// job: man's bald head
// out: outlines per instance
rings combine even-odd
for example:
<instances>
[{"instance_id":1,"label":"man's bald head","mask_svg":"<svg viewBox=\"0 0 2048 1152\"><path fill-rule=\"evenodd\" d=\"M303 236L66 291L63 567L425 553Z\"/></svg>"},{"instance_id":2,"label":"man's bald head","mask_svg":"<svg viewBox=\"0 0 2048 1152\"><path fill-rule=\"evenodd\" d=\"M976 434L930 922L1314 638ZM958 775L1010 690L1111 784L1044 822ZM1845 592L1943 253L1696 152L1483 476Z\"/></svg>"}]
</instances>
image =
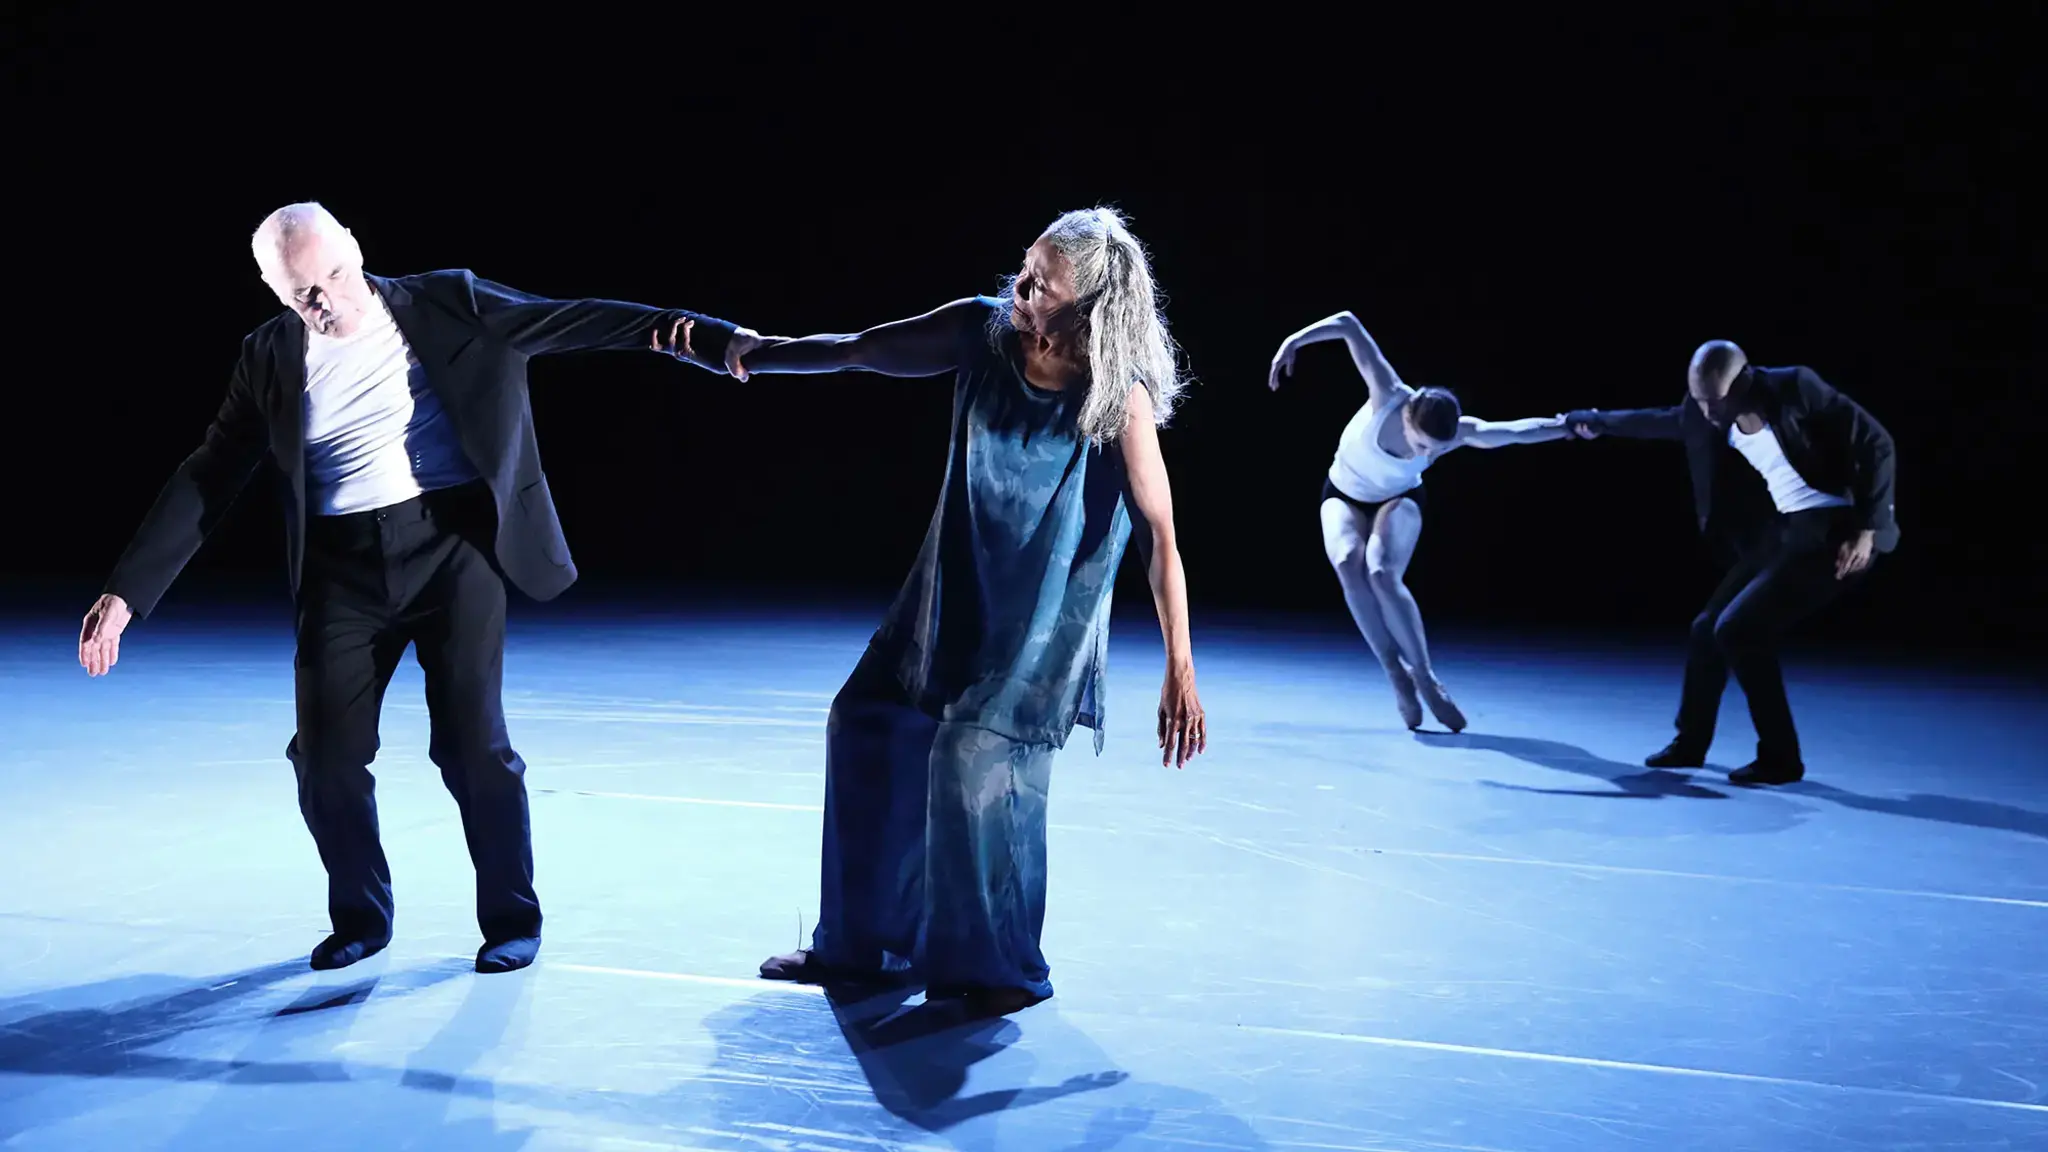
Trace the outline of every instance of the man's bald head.
<instances>
[{"instance_id":1,"label":"man's bald head","mask_svg":"<svg viewBox=\"0 0 2048 1152\"><path fill-rule=\"evenodd\" d=\"M1730 341L1714 340L1702 344L1694 353L1688 370L1688 392L1710 421L1717 425L1724 425L1731 419L1742 398L1740 383L1746 379L1747 357L1740 347Z\"/></svg>"},{"instance_id":2,"label":"man's bald head","mask_svg":"<svg viewBox=\"0 0 2048 1152\"><path fill-rule=\"evenodd\" d=\"M310 329L326 336L342 338L353 332L374 300L362 272L363 254L353 235L323 206L313 201L284 205L267 216L251 237L251 248L265 282L286 306L298 313Z\"/></svg>"}]
</instances>

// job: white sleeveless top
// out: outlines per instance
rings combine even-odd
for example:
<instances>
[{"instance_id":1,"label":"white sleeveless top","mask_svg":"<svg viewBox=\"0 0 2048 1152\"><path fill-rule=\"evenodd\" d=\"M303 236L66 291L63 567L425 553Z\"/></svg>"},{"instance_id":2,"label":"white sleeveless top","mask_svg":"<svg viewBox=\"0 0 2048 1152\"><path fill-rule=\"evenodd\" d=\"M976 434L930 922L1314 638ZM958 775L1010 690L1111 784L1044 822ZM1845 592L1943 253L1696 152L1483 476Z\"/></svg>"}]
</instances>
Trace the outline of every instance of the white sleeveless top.
<instances>
[{"instance_id":1,"label":"white sleeveless top","mask_svg":"<svg viewBox=\"0 0 2048 1152\"><path fill-rule=\"evenodd\" d=\"M1388 403L1364 405L1349 421L1343 431L1328 474L1331 483L1342 493L1363 503L1375 503L1391 499L1416 487L1433 457L1419 454L1409 458L1395 457L1380 446L1380 437L1385 423L1404 408L1413 391L1404 391L1398 398L1390 397Z\"/></svg>"},{"instance_id":2,"label":"white sleeveless top","mask_svg":"<svg viewBox=\"0 0 2048 1152\"><path fill-rule=\"evenodd\" d=\"M1743 433L1738 424L1730 423L1729 441L1764 478L1774 504L1781 513L1788 514L1816 508L1848 506L1852 502L1841 495L1820 492L1808 485L1791 464L1769 424L1753 435Z\"/></svg>"}]
</instances>

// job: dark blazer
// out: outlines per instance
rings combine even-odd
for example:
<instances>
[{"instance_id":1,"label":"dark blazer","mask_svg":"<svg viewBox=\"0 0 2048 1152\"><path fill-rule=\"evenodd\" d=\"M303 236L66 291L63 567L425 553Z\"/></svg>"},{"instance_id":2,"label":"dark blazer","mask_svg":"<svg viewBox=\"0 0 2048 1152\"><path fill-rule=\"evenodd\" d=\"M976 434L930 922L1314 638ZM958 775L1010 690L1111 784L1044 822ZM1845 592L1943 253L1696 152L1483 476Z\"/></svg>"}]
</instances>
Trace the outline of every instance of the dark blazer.
<instances>
[{"instance_id":1,"label":"dark blazer","mask_svg":"<svg viewBox=\"0 0 2048 1152\"><path fill-rule=\"evenodd\" d=\"M1849 495L1857 529L1874 531L1874 545L1880 553L1895 550L1900 534L1894 511L1895 460L1892 436L1868 411L1806 367L1767 368L1753 366L1747 399L1775 434L1791 466L1813 489ZM1617 411L1581 410L1568 414L1568 424L1584 423L1609 436L1682 441L1686 451L1699 527L1703 533L1729 543L1751 539L1759 521L1775 511L1767 501L1729 500L1731 488L1722 470L1732 465L1754 473L1728 446L1728 430L1714 427L1690 396L1673 407Z\"/></svg>"},{"instance_id":2,"label":"dark blazer","mask_svg":"<svg viewBox=\"0 0 2048 1152\"><path fill-rule=\"evenodd\" d=\"M577 576L540 463L530 410L526 364L532 356L563 352L648 350L653 333L680 319L693 319L692 348L707 365L719 365L734 325L693 313L601 299L558 300L529 295L458 269L397 278L365 277L388 307L443 407L465 453L490 489L497 511L496 560L509 581L533 599L549 600L568 588ZM137 618L147 616L236 498L267 451L282 476L290 584L295 596L301 583L307 503L303 422L305 326L297 314L287 310L246 335L223 402L202 442L170 477L114 568L104 591L120 596Z\"/></svg>"}]
</instances>

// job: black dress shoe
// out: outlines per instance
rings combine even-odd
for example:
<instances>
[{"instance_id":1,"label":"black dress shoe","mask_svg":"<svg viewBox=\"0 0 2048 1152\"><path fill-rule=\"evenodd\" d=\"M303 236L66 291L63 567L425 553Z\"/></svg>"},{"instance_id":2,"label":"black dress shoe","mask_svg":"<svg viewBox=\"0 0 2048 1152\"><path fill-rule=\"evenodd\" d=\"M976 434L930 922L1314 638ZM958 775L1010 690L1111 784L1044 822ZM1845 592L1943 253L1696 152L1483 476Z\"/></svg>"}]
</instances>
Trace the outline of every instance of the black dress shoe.
<instances>
[{"instance_id":1,"label":"black dress shoe","mask_svg":"<svg viewBox=\"0 0 2048 1152\"><path fill-rule=\"evenodd\" d=\"M1654 769L1696 768L1705 766L1705 750L1695 748L1675 740L1663 749L1645 758L1644 765Z\"/></svg>"},{"instance_id":2,"label":"black dress shoe","mask_svg":"<svg viewBox=\"0 0 2048 1152\"><path fill-rule=\"evenodd\" d=\"M390 936L364 938L347 936L338 933L329 936L313 949L309 959L310 967L315 970L333 970L347 967L377 954L388 946Z\"/></svg>"},{"instance_id":3,"label":"black dress shoe","mask_svg":"<svg viewBox=\"0 0 2048 1152\"><path fill-rule=\"evenodd\" d=\"M1769 761L1760 759L1741 768L1730 771L1728 776L1731 783L1739 785L1775 785L1793 783L1802 780L1804 775L1803 764L1799 762Z\"/></svg>"},{"instance_id":4,"label":"black dress shoe","mask_svg":"<svg viewBox=\"0 0 2048 1152\"><path fill-rule=\"evenodd\" d=\"M539 936L513 938L485 944L476 955L475 970L480 973L501 973L519 970L531 965L536 958L540 943Z\"/></svg>"}]
</instances>

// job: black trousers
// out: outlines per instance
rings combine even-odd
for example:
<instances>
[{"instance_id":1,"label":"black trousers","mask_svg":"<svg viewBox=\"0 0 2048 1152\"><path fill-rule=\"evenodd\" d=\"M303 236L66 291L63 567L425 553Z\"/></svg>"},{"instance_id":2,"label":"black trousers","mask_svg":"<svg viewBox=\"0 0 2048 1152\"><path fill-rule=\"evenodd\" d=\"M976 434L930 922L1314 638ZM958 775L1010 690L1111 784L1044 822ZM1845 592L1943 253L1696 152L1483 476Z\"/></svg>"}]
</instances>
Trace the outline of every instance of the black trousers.
<instances>
[{"instance_id":1,"label":"black trousers","mask_svg":"<svg viewBox=\"0 0 2048 1152\"><path fill-rule=\"evenodd\" d=\"M534 888L524 762L509 744L501 696L507 593L492 561L495 508L479 482L371 512L310 518L297 612L296 701L298 731L286 750L296 770L301 810L329 877L329 911L334 931L350 937L388 938L394 911L389 867L381 845L370 765L380 747L379 719L384 692L408 643L414 646L424 677L431 729L429 755L457 803L476 876L478 923L487 942L539 935L541 916Z\"/></svg>"},{"instance_id":2,"label":"black trousers","mask_svg":"<svg viewBox=\"0 0 2048 1152\"><path fill-rule=\"evenodd\" d=\"M1748 549L1724 577L1692 624L1681 704L1676 720L1679 745L1703 754L1712 743L1722 697L1731 669L1745 696L1758 740L1757 759L1774 763L1799 763L1800 747L1777 655L1778 644L1792 627L1822 609L1870 570L1837 580L1835 567L1839 546L1855 534L1847 509L1825 508L1778 516L1757 544Z\"/></svg>"}]
</instances>

